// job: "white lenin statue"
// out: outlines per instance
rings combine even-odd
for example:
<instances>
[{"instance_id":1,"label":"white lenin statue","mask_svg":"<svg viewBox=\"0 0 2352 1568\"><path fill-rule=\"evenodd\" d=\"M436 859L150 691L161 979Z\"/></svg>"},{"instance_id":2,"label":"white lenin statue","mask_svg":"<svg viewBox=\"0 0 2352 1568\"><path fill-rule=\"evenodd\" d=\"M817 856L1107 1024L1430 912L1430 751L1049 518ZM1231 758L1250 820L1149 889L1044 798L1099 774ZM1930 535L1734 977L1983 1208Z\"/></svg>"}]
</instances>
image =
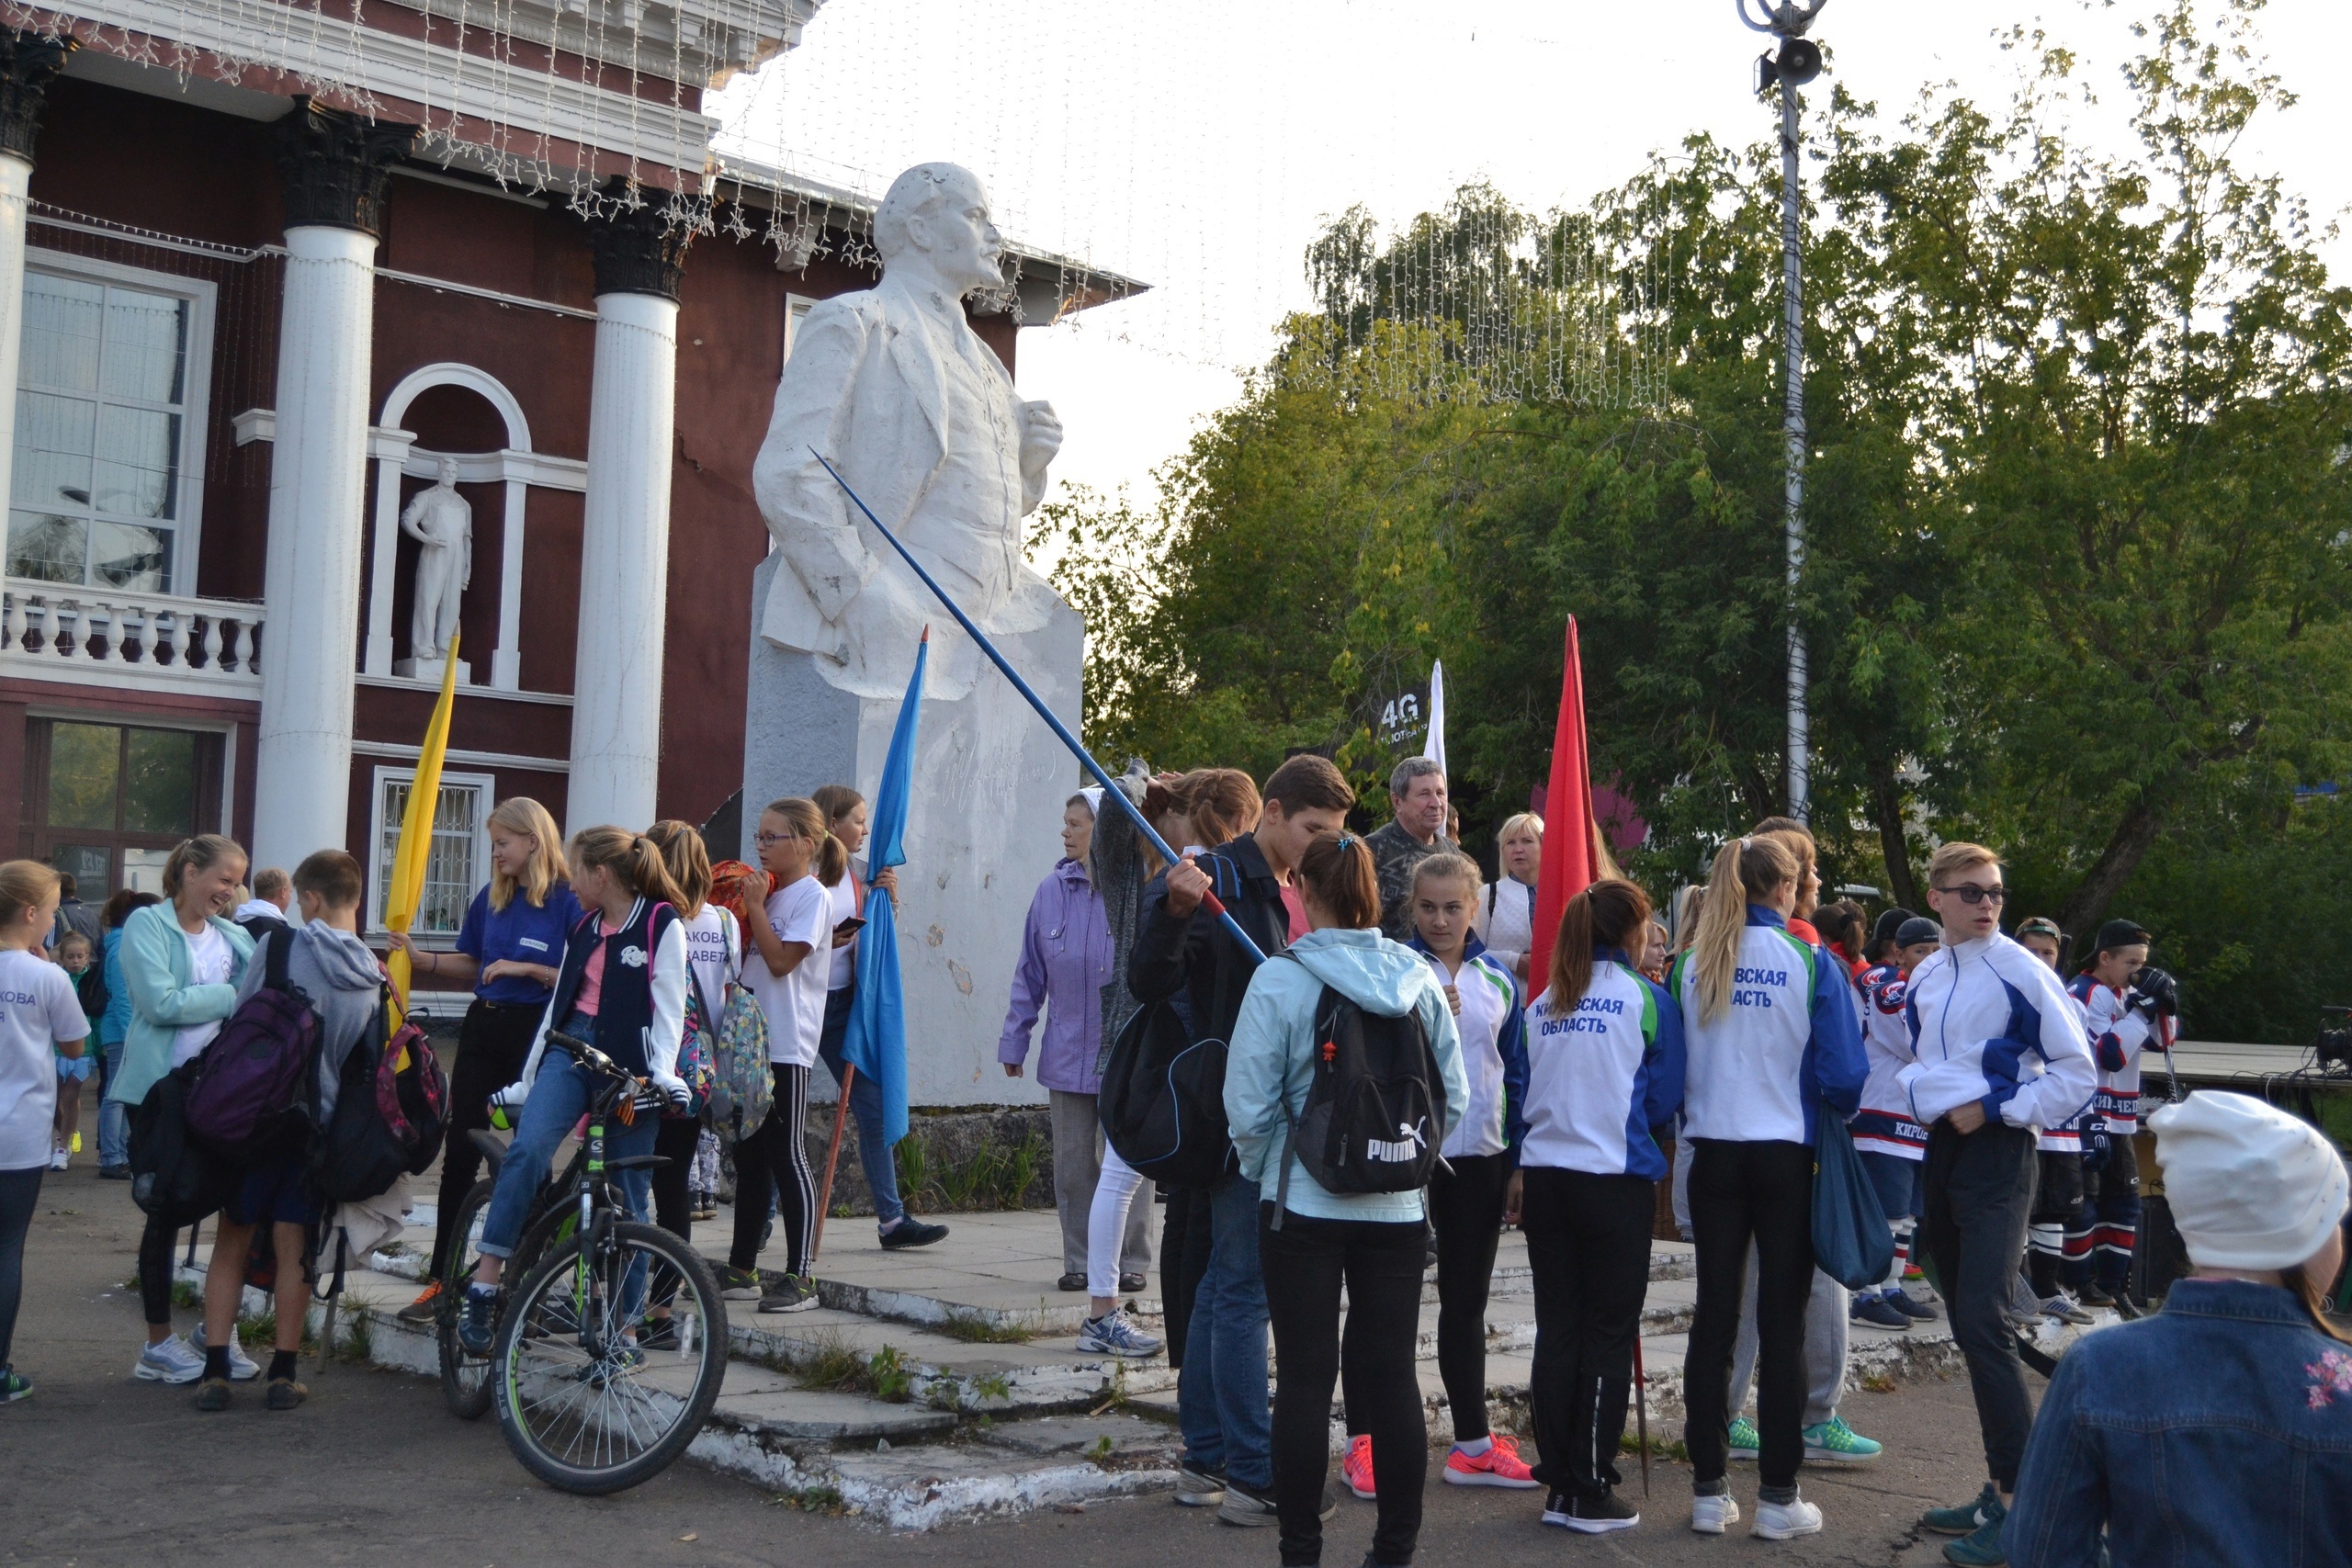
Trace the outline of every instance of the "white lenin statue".
<instances>
[{"instance_id":1,"label":"white lenin statue","mask_svg":"<svg viewBox=\"0 0 2352 1568\"><path fill-rule=\"evenodd\" d=\"M1002 363L969 327L962 302L973 290L1003 287L1001 247L979 179L953 164L923 164L894 181L872 224L885 273L877 288L818 302L796 330L753 477L758 502L778 547L756 573L742 818L745 860L762 806L838 782L872 795L923 628L932 639L898 918L908 1009L910 1100L917 1104L988 1103L1042 1098L1031 1079L1007 1080L994 1058L1030 895L1057 857L1059 813L1080 780L1076 762L816 460L820 451L1073 730L1078 727L1083 623L1022 558L1023 519L1038 504L1062 432L1048 404L1021 400Z\"/></svg>"}]
</instances>

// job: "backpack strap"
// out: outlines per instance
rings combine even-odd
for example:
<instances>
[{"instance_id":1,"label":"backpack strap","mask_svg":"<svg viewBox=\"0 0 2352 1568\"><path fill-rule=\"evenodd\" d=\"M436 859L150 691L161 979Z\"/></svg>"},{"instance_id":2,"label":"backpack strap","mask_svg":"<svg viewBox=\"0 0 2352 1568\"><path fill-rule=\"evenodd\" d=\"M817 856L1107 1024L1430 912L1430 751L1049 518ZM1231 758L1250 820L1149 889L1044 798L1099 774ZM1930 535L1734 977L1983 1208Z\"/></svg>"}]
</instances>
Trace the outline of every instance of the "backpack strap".
<instances>
[{"instance_id":1,"label":"backpack strap","mask_svg":"<svg viewBox=\"0 0 2352 1568\"><path fill-rule=\"evenodd\" d=\"M265 984L275 990L285 991L292 989L288 973L288 961L293 933L290 928L281 926L264 935Z\"/></svg>"},{"instance_id":2,"label":"backpack strap","mask_svg":"<svg viewBox=\"0 0 2352 1568\"><path fill-rule=\"evenodd\" d=\"M1304 1114L1293 1115L1286 1095L1277 1095L1284 1115L1286 1128L1278 1176L1275 1213L1270 1223L1270 1228L1278 1231L1283 1228L1292 1165L1299 1125ZM1314 1021L1321 1017L1323 995L1318 991L1314 1011L1310 1019L1310 1037L1314 1032ZM1304 969L1305 965L1287 952L1276 953L1271 961L1289 961ZM1310 1042L1310 1073L1311 1069L1312 1041Z\"/></svg>"}]
</instances>

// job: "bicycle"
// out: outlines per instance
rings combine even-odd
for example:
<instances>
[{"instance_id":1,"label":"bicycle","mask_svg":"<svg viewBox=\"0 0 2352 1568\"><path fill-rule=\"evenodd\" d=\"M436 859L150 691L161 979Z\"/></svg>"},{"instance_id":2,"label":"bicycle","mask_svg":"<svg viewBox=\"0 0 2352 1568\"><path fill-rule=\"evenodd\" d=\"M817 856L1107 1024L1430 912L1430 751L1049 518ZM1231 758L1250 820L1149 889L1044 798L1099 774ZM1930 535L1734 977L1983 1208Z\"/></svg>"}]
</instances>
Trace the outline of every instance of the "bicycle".
<instances>
[{"instance_id":1,"label":"bicycle","mask_svg":"<svg viewBox=\"0 0 2352 1568\"><path fill-rule=\"evenodd\" d=\"M493 1159L493 1176L474 1185L454 1217L447 1280L435 1310L445 1394L457 1415L474 1419L494 1402L506 1442L527 1469L559 1490L602 1495L641 1483L677 1460L702 1427L719 1393L726 1364L729 1326L717 1277L702 1256L667 1231L632 1219L616 1177L621 1171L658 1165L662 1156L605 1156L605 1124L661 1111L665 1102L591 1045L551 1031L548 1038L603 1081L591 1102L586 1136L560 1179L541 1186L506 1276L520 1282L502 1291L492 1351L487 1359L468 1356L457 1337L457 1316L478 1259L479 1225L505 1149L477 1133L477 1142Z\"/></svg>"}]
</instances>

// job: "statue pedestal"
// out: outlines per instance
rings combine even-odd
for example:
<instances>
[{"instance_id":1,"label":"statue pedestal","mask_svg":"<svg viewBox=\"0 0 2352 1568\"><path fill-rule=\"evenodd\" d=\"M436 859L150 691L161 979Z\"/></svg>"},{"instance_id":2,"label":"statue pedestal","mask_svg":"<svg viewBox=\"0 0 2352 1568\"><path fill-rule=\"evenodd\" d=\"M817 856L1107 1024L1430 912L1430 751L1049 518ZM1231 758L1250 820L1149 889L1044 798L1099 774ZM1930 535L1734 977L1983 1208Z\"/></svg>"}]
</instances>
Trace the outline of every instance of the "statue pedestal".
<instances>
[{"instance_id":1,"label":"statue pedestal","mask_svg":"<svg viewBox=\"0 0 2352 1568\"><path fill-rule=\"evenodd\" d=\"M909 1103L922 1106L1041 1102L1046 1098L1032 1071L1018 1079L1006 1077L995 1058L1032 896L1059 856L1064 804L1081 784L1081 767L1000 671L986 662L975 691L957 702L925 702L922 713L897 915L907 1021ZM771 644L758 632L771 581L786 558L773 551L752 577L741 844L710 848L756 864L752 839L765 803L847 782L871 800L878 785L902 697L863 698L828 684L808 653ZM1046 627L995 641L1007 659L1074 733L1079 729L1083 649L1083 619L1058 601ZM901 694L916 652L911 642L897 655L895 679ZM834 1098L827 1074L813 1074L811 1098ZM960 637L944 608L932 634Z\"/></svg>"},{"instance_id":2,"label":"statue pedestal","mask_svg":"<svg viewBox=\"0 0 2352 1568\"><path fill-rule=\"evenodd\" d=\"M415 679L437 685L443 681L448 661L443 659L422 660L408 659L394 661L393 668L394 676ZM469 665L460 660L457 668L456 683L459 688L473 684Z\"/></svg>"}]
</instances>

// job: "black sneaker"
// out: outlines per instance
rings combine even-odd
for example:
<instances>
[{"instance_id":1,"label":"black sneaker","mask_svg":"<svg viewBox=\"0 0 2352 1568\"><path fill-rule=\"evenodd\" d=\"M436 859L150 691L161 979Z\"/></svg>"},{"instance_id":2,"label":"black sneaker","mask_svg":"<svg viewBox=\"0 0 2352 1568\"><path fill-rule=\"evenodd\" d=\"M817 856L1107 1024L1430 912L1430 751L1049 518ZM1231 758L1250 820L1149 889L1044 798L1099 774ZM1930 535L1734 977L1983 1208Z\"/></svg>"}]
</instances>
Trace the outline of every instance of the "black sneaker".
<instances>
[{"instance_id":1,"label":"black sneaker","mask_svg":"<svg viewBox=\"0 0 2352 1568\"><path fill-rule=\"evenodd\" d=\"M807 1276L787 1275L774 1276L759 1301L758 1311L763 1314L796 1313L811 1309L820 1304L813 1279Z\"/></svg>"},{"instance_id":2,"label":"black sneaker","mask_svg":"<svg viewBox=\"0 0 2352 1568\"><path fill-rule=\"evenodd\" d=\"M478 1358L488 1358L494 1346L497 1315L498 1290L494 1287L471 1283L468 1288L458 1326L458 1339L466 1353Z\"/></svg>"},{"instance_id":3,"label":"black sneaker","mask_svg":"<svg viewBox=\"0 0 2352 1568\"><path fill-rule=\"evenodd\" d=\"M720 1267L718 1273L722 1299L729 1301L755 1301L761 1298L766 1286L758 1269L741 1269L729 1265Z\"/></svg>"},{"instance_id":4,"label":"black sneaker","mask_svg":"<svg viewBox=\"0 0 2352 1568\"><path fill-rule=\"evenodd\" d=\"M2082 1306L2092 1308L2110 1308L2116 1305L2115 1297L2098 1283L2090 1282L2085 1284L2077 1293L2077 1298Z\"/></svg>"},{"instance_id":5,"label":"black sneaker","mask_svg":"<svg viewBox=\"0 0 2352 1568\"><path fill-rule=\"evenodd\" d=\"M1221 1523L1246 1528L1276 1526L1279 1522L1277 1506L1270 1487L1261 1490L1232 1480L1228 1475L1217 1517Z\"/></svg>"},{"instance_id":6,"label":"black sneaker","mask_svg":"<svg viewBox=\"0 0 2352 1568\"><path fill-rule=\"evenodd\" d=\"M1222 1503L1227 1484L1227 1478L1223 1470L1212 1470L1196 1466L1187 1460L1180 1467L1174 1500L1179 1506L1215 1507Z\"/></svg>"},{"instance_id":7,"label":"black sneaker","mask_svg":"<svg viewBox=\"0 0 2352 1568\"><path fill-rule=\"evenodd\" d=\"M1935 1308L1911 1296L1902 1288L1898 1287L1880 1298L1914 1321L1927 1321L1938 1316Z\"/></svg>"},{"instance_id":8,"label":"black sneaker","mask_svg":"<svg viewBox=\"0 0 2352 1568\"><path fill-rule=\"evenodd\" d=\"M1640 1522L1640 1513L1611 1491L1589 1496L1554 1487L1549 1494L1542 1519L1544 1524L1558 1526L1585 1533L1606 1533L1633 1528Z\"/></svg>"},{"instance_id":9,"label":"black sneaker","mask_svg":"<svg viewBox=\"0 0 2352 1568\"><path fill-rule=\"evenodd\" d=\"M884 1249L894 1250L926 1247L944 1239L948 1234L948 1226L922 1222L910 1213L903 1216L898 1224L880 1235L880 1244Z\"/></svg>"},{"instance_id":10,"label":"black sneaker","mask_svg":"<svg viewBox=\"0 0 2352 1568\"><path fill-rule=\"evenodd\" d=\"M1850 1306L1849 1320L1854 1323L1868 1325L1890 1330L1907 1331L1913 1320L1888 1301L1875 1296L1869 1299L1857 1301Z\"/></svg>"}]
</instances>

